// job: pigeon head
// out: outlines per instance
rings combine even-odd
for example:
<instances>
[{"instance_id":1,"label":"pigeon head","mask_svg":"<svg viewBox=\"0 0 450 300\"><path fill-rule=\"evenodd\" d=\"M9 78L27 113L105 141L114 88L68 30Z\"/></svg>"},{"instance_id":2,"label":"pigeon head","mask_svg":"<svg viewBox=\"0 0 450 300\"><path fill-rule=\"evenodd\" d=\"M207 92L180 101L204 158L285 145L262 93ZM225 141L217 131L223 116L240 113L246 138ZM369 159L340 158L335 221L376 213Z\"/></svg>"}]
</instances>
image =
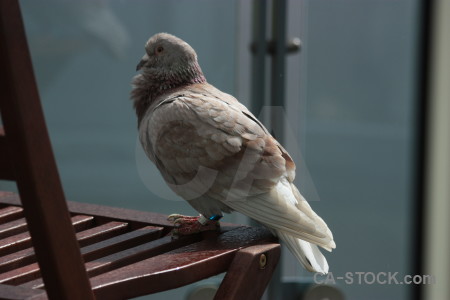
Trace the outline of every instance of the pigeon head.
<instances>
[{"instance_id":1,"label":"pigeon head","mask_svg":"<svg viewBox=\"0 0 450 300\"><path fill-rule=\"evenodd\" d=\"M155 99L158 96L172 89L197 83L205 83L206 80L200 67L197 60L197 55L193 48L186 42L170 34L164 33L158 33L150 38L145 45L145 54L137 65L136 70L142 72L133 78L133 88L131 96L134 102L138 118L142 115Z\"/></svg>"},{"instance_id":2,"label":"pigeon head","mask_svg":"<svg viewBox=\"0 0 450 300\"><path fill-rule=\"evenodd\" d=\"M180 71L197 63L197 55L192 47L184 41L172 35L165 33L160 33L151 37L146 43L145 48L146 53L137 66L137 71L141 69L145 71L153 68L166 69L166 71Z\"/></svg>"}]
</instances>

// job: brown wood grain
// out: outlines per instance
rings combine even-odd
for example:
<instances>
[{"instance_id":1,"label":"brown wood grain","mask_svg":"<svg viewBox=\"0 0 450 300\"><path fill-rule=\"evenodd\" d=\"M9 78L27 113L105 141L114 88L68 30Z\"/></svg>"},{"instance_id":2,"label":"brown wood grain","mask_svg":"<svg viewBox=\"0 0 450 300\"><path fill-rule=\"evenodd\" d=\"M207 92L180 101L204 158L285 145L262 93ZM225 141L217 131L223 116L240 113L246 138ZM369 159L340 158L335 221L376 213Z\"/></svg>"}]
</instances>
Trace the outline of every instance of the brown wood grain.
<instances>
[{"instance_id":1,"label":"brown wood grain","mask_svg":"<svg viewBox=\"0 0 450 300\"><path fill-rule=\"evenodd\" d=\"M87 245L93 244L125 232L127 229L128 223L113 221L102 225L87 229L87 230L77 233L76 236L80 247L83 247Z\"/></svg>"},{"instance_id":2,"label":"brown wood grain","mask_svg":"<svg viewBox=\"0 0 450 300\"><path fill-rule=\"evenodd\" d=\"M30 264L37 261L35 256L34 249L30 247L4 256L0 257L0 273L2 273Z\"/></svg>"},{"instance_id":3,"label":"brown wood grain","mask_svg":"<svg viewBox=\"0 0 450 300\"><path fill-rule=\"evenodd\" d=\"M87 229L76 234L80 245L87 245L95 243L121 233L127 228L127 223L119 222L111 222L92 228ZM34 263L18 266L17 258L14 262L14 268L8 271L0 273L0 283L16 285L39 278L41 276L38 264ZM28 232L25 232L0 241L0 255L3 243L8 250L9 251L15 251L21 247L25 247L29 246L31 240ZM84 227L88 221L90 222L93 218L89 216L76 216L72 218L73 224L79 229ZM17 252L28 255L28 262L31 257L34 257L34 252L31 253L25 249ZM20 262L23 265L26 261L22 255ZM8 262L11 267L11 261L3 263L4 269Z\"/></svg>"},{"instance_id":4,"label":"brown wood grain","mask_svg":"<svg viewBox=\"0 0 450 300\"><path fill-rule=\"evenodd\" d=\"M14 180L15 178L12 162L10 158L10 155L7 146L7 140L5 136L4 137L4 132L0 132L0 180Z\"/></svg>"},{"instance_id":5,"label":"brown wood grain","mask_svg":"<svg viewBox=\"0 0 450 300\"><path fill-rule=\"evenodd\" d=\"M261 299L266 288L271 278L273 272L279 261L281 250L279 243L268 243L270 244L257 245L246 248L237 252L215 296L214 300L241 300L239 299L256 300ZM261 267L260 262L261 255L264 255L266 260L264 267Z\"/></svg>"},{"instance_id":6,"label":"brown wood grain","mask_svg":"<svg viewBox=\"0 0 450 300\"><path fill-rule=\"evenodd\" d=\"M87 245L104 240L110 237L120 233L124 231L127 227L127 223L117 222L111 222L77 233L77 237L80 245ZM13 269L13 270L6 272L0 274L0 283L6 283L10 284L15 285L21 284L28 281L34 280L40 277L39 267L37 263L33 263L28 265Z\"/></svg>"},{"instance_id":7,"label":"brown wood grain","mask_svg":"<svg viewBox=\"0 0 450 300\"><path fill-rule=\"evenodd\" d=\"M274 241L274 237L266 230L259 228L239 227L224 233L215 238L203 240L138 262L92 278L91 283L96 296L100 299L123 299L135 297L178 287L225 272L232 261L237 251L245 247L260 243Z\"/></svg>"},{"instance_id":8,"label":"brown wood grain","mask_svg":"<svg viewBox=\"0 0 450 300\"><path fill-rule=\"evenodd\" d=\"M6 134L7 154L2 150L12 163L15 178L21 197L22 203L38 261L43 267L42 274L48 288L48 294L51 299L94 299L73 227L70 221L70 217L59 177L48 134L39 97L18 0L1 0L0 5L0 70L0 110ZM56 255L61 252L65 255Z\"/></svg>"},{"instance_id":9,"label":"brown wood grain","mask_svg":"<svg viewBox=\"0 0 450 300\"><path fill-rule=\"evenodd\" d=\"M0 273L12 270L16 268L22 267L31 263L36 262L36 258L35 256L34 249L30 247L22 250L15 251L7 255L0 256ZM72 223L76 231L84 230L92 226L94 218L92 216L79 215L72 217ZM0 239L0 245L7 247L11 241L13 241L16 239L10 239L6 241Z\"/></svg>"},{"instance_id":10,"label":"brown wood grain","mask_svg":"<svg viewBox=\"0 0 450 300\"><path fill-rule=\"evenodd\" d=\"M182 285L216 274L229 270L228 279L223 282L227 293L216 299L239 299L238 295L246 295L252 299L257 299L257 295L264 292L265 287L272 273L271 266L277 264L276 254L270 254L266 271L253 274L255 280L250 296L245 286L239 284L243 279L238 276L241 272L232 269L245 264L240 260L247 261L246 264L254 264L258 261L249 262L248 251L240 250L254 243L266 242L274 239L263 230L261 236L245 232L256 230L245 227L223 227L224 233L220 236L213 234L196 235L194 240L174 240L169 236L163 237L164 227L148 226L141 229L119 234L109 238L100 237L117 228L129 228L127 223L114 221L95 226L95 218L84 215L76 215L72 218L74 223L82 223L84 231L80 231L77 235L79 239L88 238L98 236L99 240L84 246L81 251L87 262L86 267L90 276L94 276L93 281L97 281L104 276L111 282L94 291L100 299L113 299L111 293L117 294L110 289L117 285L121 286L130 284L129 280L121 281L114 276L118 272L130 278L136 277L138 273L147 282L157 282L157 287L147 284L145 291L133 289L133 296L155 292ZM16 284L21 283L20 288L43 288L43 283L39 276L39 270L36 264L22 266L20 270L14 269L7 282ZM165 280L170 277L177 278L168 284ZM135 267L143 265L149 267L144 269ZM78 212L86 212L86 208L82 208ZM97 209L98 216L105 218ZM193 269L188 274L184 269ZM33 255L26 248L27 255ZM142 239L141 236L146 236L148 240ZM154 269L158 264L161 269ZM0 203L4 200L0 195ZM277 244L268 248L276 248ZM138 224L143 220L138 218ZM137 284L132 279L131 284ZM16 272L17 277L11 276ZM104 206L102 210L109 210ZM0 271L2 266L0 257ZM225 286L231 284L233 288ZM130 272L131 269L138 272ZM174 275L174 269L178 270ZM243 254L245 258L240 258ZM152 265L153 269L148 266Z\"/></svg>"},{"instance_id":11,"label":"brown wood grain","mask_svg":"<svg viewBox=\"0 0 450 300\"><path fill-rule=\"evenodd\" d=\"M277 245L270 244L274 239L266 230L246 227L223 226L221 235L207 233L177 240L167 235L166 216L150 213L114 208L94 206L95 217L87 228L88 232L103 231L99 229L92 231L96 219L107 220L115 213L125 211L127 216L135 215L130 222L141 224L146 220L155 223L161 219L162 226L157 227L149 226L134 230L84 246L81 250L86 262L86 268L98 299L120 299L124 297L133 297L177 287L229 270L228 280L224 281L223 285L237 283L233 293L237 295L248 293L244 285L240 286L239 271L233 270L239 263L235 264L235 260L244 260L249 266L254 263L255 258L249 259L248 253L241 249L255 245L269 243L270 255L266 270L253 275L258 281L253 286L251 297L263 292L277 262ZM21 273L25 273L26 282L21 283L20 287L27 288L44 288L42 279L26 273L31 270L27 264ZM0 203L11 204L18 204L18 197L12 194L0 192ZM76 213L88 213L92 205L81 203L74 203L77 208ZM102 224L106 228L114 227L113 224L123 224L116 221ZM86 215L77 215L72 218L87 218ZM228 296L217 299L225 299L232 294L224 294ZM225 290L233 292L228 286ZM0 257L0 271L2 265ZM122 213L120 220L124 219Z\"/></svg>"},{"instance_id":12,"label":"brown wood grain","mask_svg":"<svg viewBox=\"0 0 450 300\"><path fill-rule=\"evenodd\" d=\"M130 222L134 222L151 225L159 226L163 226L168 230L173 229L173 224L167 221L167 215L145 211L140 211L129 209L114 207L71 201L67 201L70 212L76 214L87 214L95 217L110 218L119 221ZM20 196L15 193L4 191L0 191L0 203L20 206L21 204Z\"/></svg>"},{"instance_id":13,"label":"brown wood grain","mask_svg":"<svg viewBox=\"0 0 450 300\"><path fill-rule=\"evenodd\" d=\"M102 256L97 259L87 262L86 266L89 276L94 276L105 273L118 268L135 263L137 263L144 259L151 257L194 242L200 240L200 235L193 235L195 236L186 237L174 240L168 236L140 245L122 250L105 256ZM43 280L37 279L21 285L22 287L29 288L43 288ZM86 251L85 255L89 255L89 251Z\"/></svg>"},{"instance_id":14,"label":"brown wood grain","mask_svg":"<svg viewBox=\"0 0 450 300\"><path fill-rule=\"evenodd\" d=\"M86 262L88 262L97 259L132 248L137 247L137 246L153 240L160 237L163 229L162 227L146 226L146 227L123 234L83 248L81 250L83 256Z\"/></svg>"},{"instance_id":15,"label":"brown wood grain","mask_svg":"<svg viewBox=\"0 0 450 300\"><path fill-rule=\"evenodd\" d=\"M0 239L1 239L20 233L27 231L27 223L25 219L26 218L19 218L21 219L14 220L7 223L3 224L0 225Z\"/></svg>"},{"instance_id":16,"label":"brown wood grain","mask_svg":"<svg viewBox=\"0 0 450 300\"><path fill-rule=\"evenodd\" d=\"M9 206L5 207L0 209L0 224L3 224L10 221L15 220L19 218L23 217L23 208L19 207Z\"/></svg>"}]
</instances>

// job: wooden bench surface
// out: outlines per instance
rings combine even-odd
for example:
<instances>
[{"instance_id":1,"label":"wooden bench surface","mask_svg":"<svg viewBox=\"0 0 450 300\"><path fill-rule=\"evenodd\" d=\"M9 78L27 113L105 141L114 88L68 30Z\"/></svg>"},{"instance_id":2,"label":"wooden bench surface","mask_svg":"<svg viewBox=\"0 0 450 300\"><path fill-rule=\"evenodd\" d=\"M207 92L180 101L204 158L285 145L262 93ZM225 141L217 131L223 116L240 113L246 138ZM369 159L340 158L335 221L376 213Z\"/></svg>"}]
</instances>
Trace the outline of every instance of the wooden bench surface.
<instances>
[{"instance_id":1,"label":"wooden bench surface","mask_svg":"<svg viewBox=\"0 0 450 300\"><path fill-rule=\"evenodd\" d=\"M280 249L274 238L266 229L227 224L223 225L220 233L209 232L173 239L170 232L173 227L166 219L166 215L74 202L68 202L71 218L95 295L100 299L123 299L179 287L227 271L238 250L258 244ZM31 299L46 299L44 287L34 253L18 195L13 193L0 191L0 299L17 299L10 295L25 295Z\"/></svg>"}]
</instances>

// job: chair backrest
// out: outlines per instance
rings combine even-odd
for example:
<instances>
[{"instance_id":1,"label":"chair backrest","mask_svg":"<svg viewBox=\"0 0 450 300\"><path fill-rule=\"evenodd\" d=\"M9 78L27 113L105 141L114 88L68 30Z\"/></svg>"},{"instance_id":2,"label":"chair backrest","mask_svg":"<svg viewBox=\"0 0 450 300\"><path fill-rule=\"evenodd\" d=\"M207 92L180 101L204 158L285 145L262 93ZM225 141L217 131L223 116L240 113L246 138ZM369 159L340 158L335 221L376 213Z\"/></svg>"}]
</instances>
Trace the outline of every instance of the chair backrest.
<instances>
[{"instance_id":1,"label":"chair backrest","mask_svg":"<svg viewBox=\"0 0 450 300\"><path fill-rule=\"evenodd\" d=\"M15 180L17 183L30 233L49 299L94 299L79 247L70 218L47 131L37 89L18 0L0 0L0 108L4 129L0 131L0 179Z\"/></svg>"}]
</instances>

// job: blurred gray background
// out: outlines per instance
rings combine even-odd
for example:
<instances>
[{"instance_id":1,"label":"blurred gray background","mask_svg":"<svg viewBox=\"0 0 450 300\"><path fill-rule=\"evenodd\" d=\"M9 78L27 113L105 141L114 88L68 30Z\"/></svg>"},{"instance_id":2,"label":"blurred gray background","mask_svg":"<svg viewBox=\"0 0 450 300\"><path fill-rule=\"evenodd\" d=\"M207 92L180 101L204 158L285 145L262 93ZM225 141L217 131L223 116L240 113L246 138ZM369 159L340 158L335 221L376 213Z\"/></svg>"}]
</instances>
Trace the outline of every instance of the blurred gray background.
<instances>
[{"instance_id":1,"label":"blurred gray background","mask_svg":"<svg viewBox=\"0 0 450 300\"><path fill-rule=\"evenodd\" d=\"M299 36L302 41L302 52L288 57L286 93L287 97L286 112L288 128L294 135L286 143L287 148L299 162L298 169L314 186L307 187L313 209L325 219L333 232L337 243L336 251L326 254L334 276L345 276L345 272L397 272L401 275L411 274L412 219L414 164L416 86L418 59L419 15L418 0L335 0L290 0L289 4L288 37ZM248 105L250 98L250 79L251 1L165 0L109 0L95 1L47 0L43 1L21 0L35 70L49 130L66 195L71 200L165 213L196 214L188 205L162 188L158 172L144 160L137 146L136 120L129 97L131 79L135 73L135 66L144 53L144 42L156 32L168 32L183 38L196 49L203 70L209 82ZM350 300L363 299L409 299L407 285L350 284L337 280L338 286ZM311 280L313 275L306 272L287 255L282 265L284 280ZM192 286L139 299L183 299ZM227 221L246 222L242 216L230 216ZM15 189L10 183L0 182L0 188Z\"/></svg>"}]
</instances>

